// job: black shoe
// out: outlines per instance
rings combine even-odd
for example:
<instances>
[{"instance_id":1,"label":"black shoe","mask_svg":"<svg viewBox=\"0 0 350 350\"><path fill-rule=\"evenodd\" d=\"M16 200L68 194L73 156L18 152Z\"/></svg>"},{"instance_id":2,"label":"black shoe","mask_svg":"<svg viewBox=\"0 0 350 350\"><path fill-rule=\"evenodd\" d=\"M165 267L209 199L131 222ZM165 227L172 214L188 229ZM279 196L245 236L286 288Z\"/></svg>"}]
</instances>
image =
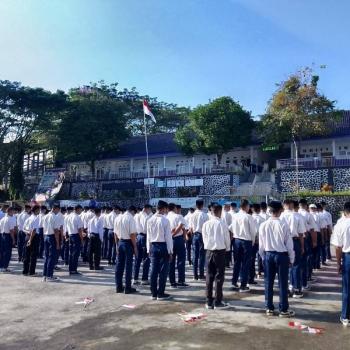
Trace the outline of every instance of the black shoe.
<instances>
[{"instance_id":1,"label":"black shoe","mask_svg":"<svg viewBox=\"0 0 350 350\"><path fill-rule=\"evenodd\" d=\"M237 283L235 284L232 283L231 291L232 290L236 291L239 290L239 287Z\"/></svg>"},{"instance_id":2,"label":"black shoe","mask_svg":"<svg viewBox=\"0 0 350 350\"><path fill-rule=\"evenodd\" d=\"M124 291L124 287L120 287L122 288L117 288L116 291L116 293L123 293Z\"/></svg>"},{"instance_id":3,"label":"black shoe","mask_svg":"<svg viewBox=\"0 0 350 350\"><path fill-rule=\"evenodd\" d=\"M179 288L185 288L190 287L190 285L185 283L186 282L180 282L182 283L178 283L177 286Z\"/></svg>"},{"instance_id":4,"label":"black shoe","mask_svg":"<svg viewBox=\"0 0 350 350\"><path fill-rule=\"evenodd\" d=\"M170 289L177 289L177 284L175 283L170 285Z\"/></svg>"},{"instance_id":5,"label":"black shoe","mask_svg":"<svg viewBox=\"0 0 350 350\"><path fill-rule=\"evenodd\" d=\"M230 305L226 303L222 302L218 303L215 303L214 308L215 309L226 309L230 307Z\"/></svg>"},{"instance_id":6,"label":"black shoe","mask_svg":"<svg viewBox=\"0 0 350 350\"><path fill-rule=\"evenodd\" d=\"M89 267L89 270L94 270L94 268L93 267Z\"/></svg>"},{"instance_id":7,"label":"black shoe","mask_svg":"<svg viewBox=\"0 0 350 350\"><path fill-rule=\"evenodd\" d=\"M239 292L241 293L245 293L250 291L250 288L247 286L243 287L240 287Z\"/></svg>"},{"instance_id":8,"label":"black shoe","mask_svg":"<svg viewBox=\"0 0 350 350\"><path fill-rule=\"evenodd\" d=\"M163 295L158 295L157 299L158 301L167 300L171 299L171 296L168 294L164 293Z\"/></svg>"},{"instance_id":9,"label":"black shoe","mask_svg":"<svg viewBox=\"0 0 350 350\"><path fill-rule=\"evenodd\" d=\"M104 267L98 266L100 267L95 267L95 270L100 271L100 270L104 270Z\"/></svg>"},{"instance_id":10,"label":"black shoe","mask_svg":"<svg viewBox=\"0 0 350 350\"><path fill-rule=\"evenodd\" d=\"M204 276L199 276L199 280L204 281L206 280L206 277Z\"/></svg>"},{"instance_id":11,"label":"black shoe","mask_svg":"<svg viewBox=\"0 0 350 350\"><path fill-rule=\"evenodd\" d=\"M213 303L208 303L208 301L205 305L205 308L209 310L212 309L214 309L214 307Z\"/></svg>"},{"instance_id":12,"label":"black shoe","mask_svg":"<svg viewBox=\"0 0 350 350\"><path fill-rule=\"evenodd\" d=\"M256 285L259 283L255 281L252 281L248 283L251 285Z\"/></svg>"},{"instance_id":13,"label":"black shoe","mask_svg":"<svg viewBox=\"0 0 350 350\"><path fill-rule=\"evenodd\" d=\"M131 289L125 289L125 292L123 293L127 294L131 294L138 293L138 290L134 288L129 288Z\"/></svg>"}]
</instances>

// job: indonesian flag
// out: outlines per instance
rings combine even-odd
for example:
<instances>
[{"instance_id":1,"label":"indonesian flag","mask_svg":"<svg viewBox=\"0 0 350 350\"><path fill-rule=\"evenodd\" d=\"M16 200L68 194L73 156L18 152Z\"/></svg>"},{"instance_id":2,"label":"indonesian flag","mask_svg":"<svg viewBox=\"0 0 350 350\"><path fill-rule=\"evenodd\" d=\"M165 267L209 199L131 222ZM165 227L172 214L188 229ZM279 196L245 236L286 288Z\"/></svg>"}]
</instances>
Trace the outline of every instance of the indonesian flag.
<instances>
[{"instance_id":1,"label":"indonesian flag","mask_svg":"<svg viewBox=\"0 0 350 350\"><path fill-rule=\"evenodd\" d=\"M150 116L153 122L156 123L156 120L152 112L151 111L147 101L145 100L143 100L143 110L144 114Z\"/></svg>"}]
</instances>

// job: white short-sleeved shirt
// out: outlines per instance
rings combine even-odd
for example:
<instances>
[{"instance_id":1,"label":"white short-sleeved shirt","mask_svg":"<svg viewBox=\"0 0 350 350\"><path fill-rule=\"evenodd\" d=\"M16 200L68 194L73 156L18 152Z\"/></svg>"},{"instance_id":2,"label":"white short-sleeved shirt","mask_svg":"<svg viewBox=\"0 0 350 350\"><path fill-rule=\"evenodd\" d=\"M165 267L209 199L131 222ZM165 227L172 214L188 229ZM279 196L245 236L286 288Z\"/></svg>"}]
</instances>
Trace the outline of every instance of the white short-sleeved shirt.
<instances>
[{"instance_id":1,"label":"white short-sleeved shirt","mask_svg":"<svg viewBox=\"0 0 350 350\"><path fill-rule=\"evenodd\" d=\"M69 235L78 234L80 229L84 229L83 222L80 216L74 212L70 214L69 214L66 219L66 227L68 234Z\"/></svg>"},{"instance_id":2,"label":"white short-sleeved shirt","mask_svg":"<svg viewBox=\"0 0 350 350\"><path fill-rule=\"evenodd\" d=\"M163 215L159 213L155 213L147 222L147 238L146 242L147 248L147 252L150 252L151 243L160 242L165 242L167 246L168 253L171 254L173 253L173 241L171 233L170 224L169 220Z\"/></svg>"},{"instance_id":3,"label":"white short-sleeved shirt","mask_svg":"<svg viewBox=\"0 0 350 350\"><path fill-rule=\"evenodd\" d=\"M55 213L51 212L49 213L43 217L42 222L43 227L44 235L53 235L55 234L55 230L59 230L60 228L60 224L59 219Z\"/></svg>"},{"instance_id":4,"label":"white short-sleeved shirt","mask_svg":"<svg viewBox=\"0 0 350 350\"><path fill-rule=\"evenodd\" d=\"M64 225L64 215L60 212L59 212L55 215L57 216L57 220L61 229L61 226L63 229Z\"/></svg>"},{"instance_id":5,"label":"white short-sleeved shirt","mask_svg":"<svg viewBox=\"0 0 350 350\"><path fill-rule=\"evenodd\" d=\"M170 211L167 216L168 221L169 220L171 232L174 228L175 229L181 224L182 224L184 228L186 225L185 221L182 215L176 213L172 211ZM175 237L183 235L183 233L180 229L180 232L175 235L172 236Z\"/></svg>"},{"instance_id":6,"label":"white short-sleeved shirt","mask_svg":"<svg viewBox=\"0 0 350 350\"><path fill-rule=\"evenodd\" d=\"M222 210L222 214L221 218L223 219L227 226L231 226L230 225L232 222L232 218L229 211Z\"/></svg>"},{"instance_id":7,"label":"white short-sleeved shirt","mask_svg":"<svg viewBox=\"0 0 350 350\"><path fill-rule=\"evenodd\" d=\"M303 217L299 214L291 210L284 210L280 217L280 220L285 220L288 225L291 232L292 238L296 238L300 236L298 235L305 234L306 230Z\"/></svg>"},{"instance_id":8,"label":"white short-sleeved shirt","mask_svg":"<svg viewBox=\"0 0 350 350\"><path fill-rule=\"evenodd\" d=\"M233 233L234 238L250 241L254 242L257 234L257 231L255 222L252 216L248 214L245 211L241 210L234 216L231 224L228 229Z\"/></svg>"},{"instance_id":9,"label":"white short-sleeved shirt","mask_svg":"<svg viewBox=\"0 0 350 350\"><path fill-rule=\"evenodd\" d=\"M132 234L136 234L137 232L136 224L135 220L133 216L130 212L126 211L124 214L118 215L114 223L114 233L117 235L118 239L130 239L131 235Z\"/></svg>"},{"instance_id":10,"label":"white short-sleeved shirt","mask_svg":"<svg viewBox=\"0 0 350 350\"><path fill-rule=\"evenodd\" d=\"M27 211L23 211L18 215L17 219L17 223L18 229L19 231L23 231L24 227L24 223L30 216L31 215L26 212Z\"/></svg>"},{"instance_id":11,"label":"white short-sleeved shirt","mask_svg":"<svg viewBox=\"0 0 350 350\"><path fill-rule=\"evenodd\" d=\"M33 214L25 221L24 226L24 232L26 232L28 234L35 230L36 232L37 233L38 233L39 227L39 215L35 215Z\"/></svg>"},{"instance_id":12,"label":"white short-sleeved shirt","mask_svg":"<svg viewBox=\"0 0 350 350\"><path fill-rule=\"evenodd\" d=\"M12 230L16 227L16 223L13 216L9 216L7 213L0 221L0 233L2 233L9 234L11 230Z\"/></svg>"},{"instance_id":13,"label":"white short-sleeved shirt","mask_svg":"<svg viewBox=\"0 0 350 350\"><path fill-rule=\"evenodd\" d=\"M201 210L197 209L196 209L194 213L191 215L190 220L190 228L194 231L192 232L197 232L201 233L202 231L202 227L205 222L209 220L209 218L208 214Z\"/></svg>"},{"instance_id":14,"label":"white short-sleeved shirt","mask_svg":"<svg viewBox=\"0 0 350 350\"><path fill-rule=\"evenodd\" d=\"M338 222L334 227L333 234L332 232L331 239L331 244L338 247L342 247L342 251L345 253L350 253L350 218L345 217L338 221Z\"/></svg>"},{"instance_id":15,"label":"white short-sleeved shirt","mask_svg":"<svg viewBox=\"0 0 350 350\"><path fill-rule=\"evenodd\" d=\"M101 217L93 216L95 217L91 218L88 224L88 233L90 238L91 234L98 234L100 239L102 240L103 238L104 221L102 217L100 216Z\"/></svg>"},{"instance_id":16,"label":"white short-sleeved shirt","mask_svg":"<svg viewBox=\"0 0 350 350\"><path fill-rule=\"evenodd\" d=\"M190 227L190 219L193 213L192 214L189 210L188 212L185 216L184 218L186 223L186 229L189 229Z\"/></svg>"},{"instance_id":17,"label":"white short-sleeved shirt","mask_svg":"<svg viewBox=\"0 0 350 350\"><path fill-rule=\"evenodd\" d=\"M142 233L147 234L147 222L152 215L153 215L152 213L148 214L144 211L143 211L139 213L134 217L136 222L137 229L137 233Z\"/></svg>"},{"instance_id":18,"label":"white short-sleeved shirt","mask_svg":"<svg viewBox=\"0 0 350 350\"><path fill-rule=\"evenodd\" d=\"M286 221L271 217L266 222L262 223L259 229L259 252L260 256L264 256L265 252L288 252L289 258L291 263L294 263L295 255L291 233L288 225Z\"/></svg>"},{"instance_id":19,"label":"white short-sleeved shirt","mask_svg":"<svg viewBox=\"0 0 350 350\"><path fill-rule=\"evenodd\" d=\"M217 217L213 217L213 218L205 222L203 225L202 235L203 239L204 249L209 250L223 250L230 251L231 243L230 235L228 227L224 220Z\"/></svg>"},{"instance_id":20,"label":"white short-sleeved shirt","mask_svg":"<svg viewBox=\"0 0 350 350\"><path fill-rule=\"evenodd\" d=\"M324 210L323 210L321 214L322 214L327 224L327 226L332 227L333 223L332 216L328 211Z\"/></svg>"},{"instance_id":21,"label":"white short-sleeved shirt","mask_svg":"<svg viewBox=\"0 0 350 350\"><path fill-rule=\"evenodd\" d=\"M313 230L316 231L317 231L318 228L314 218L308 211L302 208L301 207L298 211L299 214L304 218L304 222L306 226L306 230L309 231Z\"/></svg>"},{"instance_id":22,"label":"white short-sleeved shirt","mask_svg":"<svg viewBox=\"0 0 350 350\"><path fill-rule=\"evenodd\" d=\"M110 230L114 230L114 227L116 219L123 214L118 214L113 210L106 216L105 221L106 226L104 226Z\"/></svg>"}]
</instances>

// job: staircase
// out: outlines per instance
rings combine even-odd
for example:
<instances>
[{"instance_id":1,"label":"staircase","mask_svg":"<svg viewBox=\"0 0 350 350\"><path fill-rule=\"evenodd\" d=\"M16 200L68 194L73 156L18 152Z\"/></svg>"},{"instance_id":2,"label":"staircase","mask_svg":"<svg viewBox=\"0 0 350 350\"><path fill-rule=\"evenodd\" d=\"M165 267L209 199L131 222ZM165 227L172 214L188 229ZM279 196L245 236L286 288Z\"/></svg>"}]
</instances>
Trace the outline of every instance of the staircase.
<instances>
[{"instance_id":1,"label":"staircase","mask_svg":"<svg viewBox=\"0 0 350 350\"><path fill-rule=\"evenodd\" d=\"M281 197L280 193L278 192L274 182L273 174L269 173L263 173L261 174L250 174L246 181L241 183L237 189L232 194L232 196L237 197L243 197L247 198L251 197L255 197L280 199Z\"/></svg>"}]
</instances>

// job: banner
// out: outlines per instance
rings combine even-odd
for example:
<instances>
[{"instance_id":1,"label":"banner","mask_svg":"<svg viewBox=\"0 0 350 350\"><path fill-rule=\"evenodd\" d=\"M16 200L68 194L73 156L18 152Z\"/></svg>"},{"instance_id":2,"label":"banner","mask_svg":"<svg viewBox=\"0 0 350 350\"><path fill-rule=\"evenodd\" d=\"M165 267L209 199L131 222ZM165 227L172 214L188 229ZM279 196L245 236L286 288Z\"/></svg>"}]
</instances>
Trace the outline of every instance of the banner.
<instances>
[{"instance_id":1,"label":"banner","mask_svg":"<svg viewBox=\"0 0 350 350\"><path fill-rule=\"evenodd\" d=\"M180 198L153 198L149 201L152 206L156 206L159 200L162 200L168 203L172 203L176 204L181 205L182 208L195 208L196 204L196 200L201 199L198 197L184 197Z\"/></svg>"},{"instance_id":2,"label":"banner","mask_svg":"<svg viewBox=\"0 0 350 350\"><path fill-rule=\"evenodd\" d=\"M54 168L45 171L43 176L39 184L36 192L34 198L35 202L44 202L51 199L54 199L61 189L65 176L65 169L59 168Z\"/></svg>"}]
</instances>

